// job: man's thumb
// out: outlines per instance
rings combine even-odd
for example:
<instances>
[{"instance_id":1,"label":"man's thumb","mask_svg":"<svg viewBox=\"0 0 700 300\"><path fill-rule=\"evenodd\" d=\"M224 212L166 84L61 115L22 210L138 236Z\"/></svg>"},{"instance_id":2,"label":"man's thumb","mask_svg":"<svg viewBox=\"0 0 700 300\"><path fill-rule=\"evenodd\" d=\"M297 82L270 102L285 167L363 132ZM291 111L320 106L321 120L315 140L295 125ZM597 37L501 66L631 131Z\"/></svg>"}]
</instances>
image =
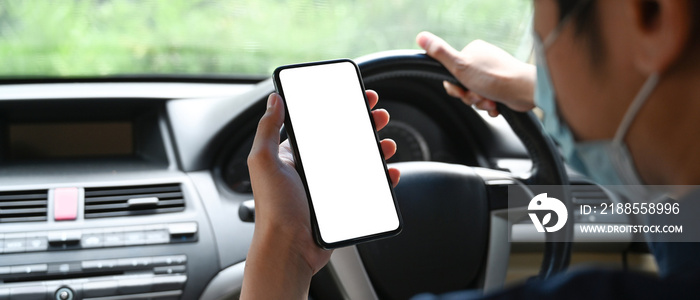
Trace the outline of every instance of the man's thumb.
<instances>
[{"instance_id":1,"label":"man's thumb","mask_svg":"<svg viewBox=\"0 0 700 300\"><path fill-rule=\"evenodd\" d=\"M437 60L446 67L449 71L453 72L457 61L459 57L459 52L448 44L448 43L439 37L427 31L424 31L417 34L416 41L420 47L426 50L427 54Z\"/></svg>"},{"instance_id":2,"label":"man's thumb","mask_svg":"<svg viewBox=\"0 0 700 300\"><path fill-rule=\"evenodd\" d=\"M278 94L274 93L268 97L266 112L260 120L258 126L251 151L248 160L249 164L253 164L274 161L277 157L279 150L279 144L280 140L279 131L284 121L284 106L281 98Z\"/></svg>"}]
</instances>

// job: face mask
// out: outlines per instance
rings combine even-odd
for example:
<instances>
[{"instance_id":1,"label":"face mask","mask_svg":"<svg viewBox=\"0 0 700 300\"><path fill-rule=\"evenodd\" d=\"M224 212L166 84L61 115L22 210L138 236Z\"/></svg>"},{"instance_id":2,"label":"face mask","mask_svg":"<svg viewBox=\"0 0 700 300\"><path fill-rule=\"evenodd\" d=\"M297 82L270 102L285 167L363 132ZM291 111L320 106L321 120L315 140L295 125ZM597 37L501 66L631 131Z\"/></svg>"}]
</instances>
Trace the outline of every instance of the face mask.
<instances>
[{"instance_id":1,"label":"face mask","mask_svg":"<svg viewBox=\"0 0 700 300\"><path fill-rule=\"evenodd\" d=\"M632 185L622 190L625 195L632 201L639 201L659 197L659 192L650 190L644 187L624 140L626 134L636 115L658 83L660 76L656 73L650 75L630 105L612 140L603 140L587 142L576 142L570 128L558 113L553 86L546 63L545 50L555 41L568 17L559 24L543 43L535 33L535 47L537 78L537 82L535 90L535 105L544 112L543 125L545 130L559 145L565 159L570 166L600 184L605 185Z\"/></svg>"}]
</instances>

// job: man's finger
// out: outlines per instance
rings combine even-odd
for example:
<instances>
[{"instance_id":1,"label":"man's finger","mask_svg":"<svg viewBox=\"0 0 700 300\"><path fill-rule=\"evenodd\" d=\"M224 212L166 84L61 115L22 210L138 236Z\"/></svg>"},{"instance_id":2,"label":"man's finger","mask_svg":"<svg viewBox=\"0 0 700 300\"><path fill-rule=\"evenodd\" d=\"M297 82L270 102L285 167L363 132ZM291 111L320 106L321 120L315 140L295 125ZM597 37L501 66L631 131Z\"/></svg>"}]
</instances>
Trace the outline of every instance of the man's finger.
<instances>
[{"instance_id":1,"label":"man's finger","mask_svg":"<svg viewBox=\"0 0 700 300\"><path fill-rule=\"evenodd\" d=\"M390 117L389 113L386 110L382 109L376 109L371 112L371 113L375 123L376 129L377 131L381 130L389 123Z\"/></svg>"},{"instance_id":2,"label":"man's finger","mask_svg":"<svg viewBox=\"0 0 700 300\"><path fill-rule=\"evenodd\" d=\"M367 90L365 91L370 109L374 108L374 107L378 102L379 97L377 93L375 91L371 90Z\"/></svg>"},{"instance_id":3,"label":"man's finger","mask_svg":"<svg viewBox=\"0 0 700 300\"><path fill-rule=\"evenodd\" d=\"M398 169L394 168L389 168L388 171L393 187L397 187L395 186L399 183L400 177L400 172Z\"/></svg>"},{"instance_id":4,"label":"man's finger","mask_svg":"<svg viewBox=\"0 0 700 300\"><path fill-rule=\"evenodd\" d=\"M448 95L449 95L456 98L462 98L466 95L467 91L466 91L460 87L446 81L443 81L443 86L445 89Z\"/></svg>"},{"instance_id":5,"label":"man's finger","mask_svg":"<svg viewBox=\"0 0 700 300\"><path fill-rule=\"evenodd\" d=\"M417 35L416 40L420 47L426 50L427 54L437 60L447 68L451 72L454 74L456 69L457 63L461 60L459 56L460 52L453 48L449 44L439 37L429 32L424 31Z\"/></svg>"},{"instance_id":6,"label":"man's finger","mask_svg":"<svg viewBox=\"0 0 700 300\"><path fill-rule=\"evenodd\" d=\"M279 149L279 131L284 121L284 108L281 102L282 100L278 94L274 93L268 97L267 108L266 112L260 120L258 126L251 151L248 160L249 165L254 164L266 163L274 161L277 157Z\"/></svg>"},{"instance_id":7,"label":"man's finger","mask_svg":"<svg viewBox=\"0 0 700 300\"><path fill-rule=\"evenodd\" d=\"M396 142L391 139L383 139L380 143L381 148L385 159L389 159L396 153L397 147Z\"/></svg>"},{"instance_id":8,"label":"man's finger","mask_svg":"<svg viewBox=\"0 0 700 300\"><path fill-rule=\"evenodd\" d=\"M490 111L496 109L496 103L490 100L484 99L482 97L483 101L476 102L475 105L478 109Z\"/></svg>"}]
</instances>

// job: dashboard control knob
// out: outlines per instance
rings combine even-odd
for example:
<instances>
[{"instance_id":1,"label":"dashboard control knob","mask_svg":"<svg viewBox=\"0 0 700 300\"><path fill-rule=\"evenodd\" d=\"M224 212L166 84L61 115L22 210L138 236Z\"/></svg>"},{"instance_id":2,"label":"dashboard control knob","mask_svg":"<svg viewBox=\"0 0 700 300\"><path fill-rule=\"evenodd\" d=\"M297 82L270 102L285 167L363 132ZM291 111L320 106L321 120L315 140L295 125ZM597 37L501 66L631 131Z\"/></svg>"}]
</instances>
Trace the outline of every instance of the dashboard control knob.
<instances>
[{"instance_id":1,"label":"dashboard control knob","mask_svg":"<svg viewBox=\"0 0 700 300\"><path fill-rule=\"evenodd\" d=\"M69 288L65 287L61 287L63 288L58 289L55 294L55 299L58 300L70 300L74 299L74 295L73 291Z\"/></svg>"}]
</instances>

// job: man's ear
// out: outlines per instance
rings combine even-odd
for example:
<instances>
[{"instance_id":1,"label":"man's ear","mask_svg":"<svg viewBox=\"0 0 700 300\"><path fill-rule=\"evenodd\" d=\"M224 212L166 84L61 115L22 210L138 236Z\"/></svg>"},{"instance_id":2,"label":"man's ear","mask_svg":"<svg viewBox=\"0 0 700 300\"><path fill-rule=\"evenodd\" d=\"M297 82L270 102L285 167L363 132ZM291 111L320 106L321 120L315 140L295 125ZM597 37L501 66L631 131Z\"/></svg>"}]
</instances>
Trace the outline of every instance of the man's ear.
<instances>
[{"instance_id":1,"label":"man's ear","mask_svg":"<svg viewBox=\"0 0 700 300\"><path fill-rule=\"evenodd\" d=\"M698 0L627 0L628 6L633 21L633 39L636 45L634 52L634 62L639 70L648 74L655 72L664 72L680 59L689 43L692 29L692 1Z\"/></svg>"}]
</instances>

